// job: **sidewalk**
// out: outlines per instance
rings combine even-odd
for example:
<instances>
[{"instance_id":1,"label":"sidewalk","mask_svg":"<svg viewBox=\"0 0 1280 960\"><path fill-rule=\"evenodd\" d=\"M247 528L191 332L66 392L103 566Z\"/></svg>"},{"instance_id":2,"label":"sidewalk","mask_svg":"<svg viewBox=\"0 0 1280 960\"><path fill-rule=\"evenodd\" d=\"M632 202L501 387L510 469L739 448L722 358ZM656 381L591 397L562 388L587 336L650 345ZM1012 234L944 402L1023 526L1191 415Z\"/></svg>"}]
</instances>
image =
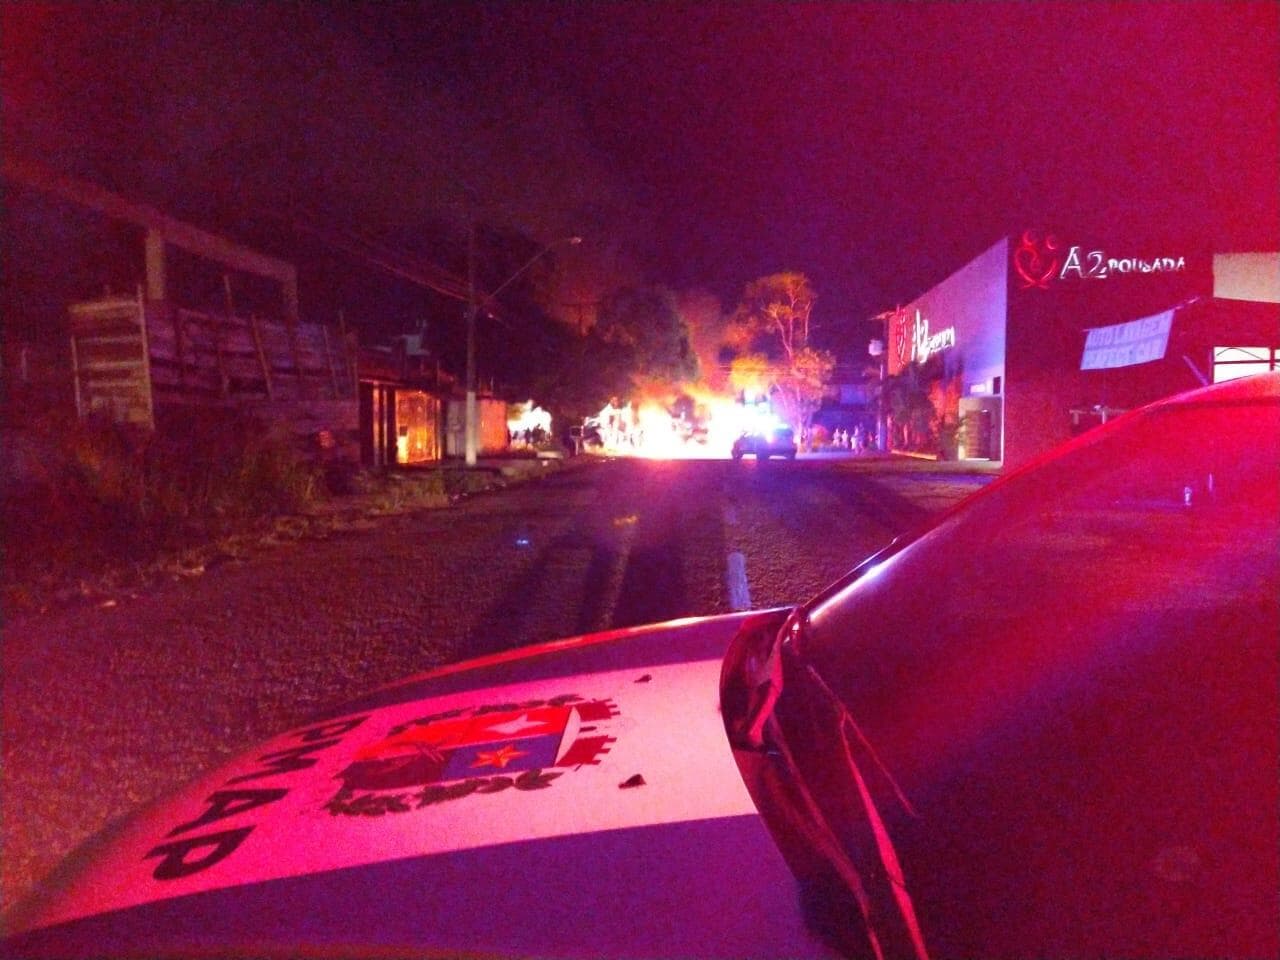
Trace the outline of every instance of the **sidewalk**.
<instances>
[{"instance_id":1,"label":"sidewalk","mask_svg":"<svg viewBox=\"0 0 1280 960\"><path fill-rule=\"evenodd\" d=\"M488 474L510 479L524 478L537 474L546 474L566 467L578 458L540 451L536 455L524 453L499 454L478 457L474 467L468 467L462 459L453 458L416 464L398 465L389 471L389 475L439 472L460 474L467 473L478 475Z\"/></svg>"},{"instance_id":2,"label":"sidewalk","mask_svg":"<svg viewBox=\"0 0 1280 960\"><path fill-rule=\"evenodd\" d=\"M827 449L799 454L801 460L839 461L842 469L903 473L913 472L999 475L1003 467L1002 461L980 460L962 460L958 461L942 460L923 454L893 451L887 453L876 451L852 452L847 449Z\"/></svg>"}]
</instances>

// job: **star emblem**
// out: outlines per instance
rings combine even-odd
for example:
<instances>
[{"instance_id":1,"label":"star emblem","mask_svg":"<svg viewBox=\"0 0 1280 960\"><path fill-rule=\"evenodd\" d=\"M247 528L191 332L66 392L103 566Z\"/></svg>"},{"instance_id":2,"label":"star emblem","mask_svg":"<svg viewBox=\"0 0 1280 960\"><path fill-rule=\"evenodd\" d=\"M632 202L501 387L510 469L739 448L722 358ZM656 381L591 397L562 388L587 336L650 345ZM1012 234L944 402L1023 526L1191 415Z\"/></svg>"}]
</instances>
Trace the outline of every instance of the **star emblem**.
<instances>
[{"instance_id":1,"label":"star emblem","mask_svg":"<svg viewBox=\"0 0 1280 960\"><path fill-rule=\"evenodd\" d=\"M495 751L484 751L478 752L476 761L472 764L472 768L490 766L497 768L504 768L516 758L527 755L526 752L517 750L514 745L508 744Z\"/></svg>"}]
</instances>

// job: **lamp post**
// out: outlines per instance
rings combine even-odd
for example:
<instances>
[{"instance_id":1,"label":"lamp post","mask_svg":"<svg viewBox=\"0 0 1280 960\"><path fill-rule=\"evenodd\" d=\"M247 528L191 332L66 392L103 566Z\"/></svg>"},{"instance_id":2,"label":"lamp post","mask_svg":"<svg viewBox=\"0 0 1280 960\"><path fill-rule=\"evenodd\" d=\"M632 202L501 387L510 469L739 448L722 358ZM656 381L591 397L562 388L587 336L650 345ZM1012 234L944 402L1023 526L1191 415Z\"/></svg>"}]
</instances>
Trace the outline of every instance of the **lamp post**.
<instances>
[{"instance_id":1,"label":"lamp post","mask_svg":"<svg viewBox=\"0 0 1280 960\"><path fill-rule=\"evenodd\" d=\"M468 296L466 316L466 393L464 439L465 464L469 467L475 466L477 458L476 338L476 323L478 308L476 285L476 235L474 221L470 228L468 247ZM554 248L562 244L576 245L582 243L582 237L570 236L548 243L484 299L490 302L540 259Z\"/></svg>"},{"instance_id":2,"label":"lamp post","mask_svg":"<svg viewBox=\"0 0 1280 960\"><path fill-rule=\"evenodd\" d=\"M877 395L876 448L883 453L886 445L886 429L884 405L885 362L886 362L885 345L883 341L877 338L870 341L868 345L868 352L872 358L878 360L879 372L879 389Z\"/></svg>"},{"instance_id":3,"label":"lamp post","mask_svg":"<svg viewBox=\"0 0 1280 960\"><path fill-rule=\"evenodd\" d=\"M871 318L883 324L884 337L872 339L868 345L868 352L872 358L878 361L879 373L879 387L877 399L877 426L876 447L881 452L886 452L888 448L887 428L884 393L887 369L889 334L889 321L901 312L901 307L893 311L885 311Z\"/></svg>"}]
</instances>

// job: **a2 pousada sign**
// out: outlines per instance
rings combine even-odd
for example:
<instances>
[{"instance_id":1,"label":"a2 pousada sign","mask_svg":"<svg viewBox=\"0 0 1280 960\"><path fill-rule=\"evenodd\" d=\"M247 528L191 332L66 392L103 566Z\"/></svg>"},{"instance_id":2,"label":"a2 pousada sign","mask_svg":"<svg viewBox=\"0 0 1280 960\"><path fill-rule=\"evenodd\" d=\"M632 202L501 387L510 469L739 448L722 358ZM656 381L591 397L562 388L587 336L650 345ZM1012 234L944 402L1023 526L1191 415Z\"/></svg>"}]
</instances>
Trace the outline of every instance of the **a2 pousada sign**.
<instances>
[{"instance_id":1,"label":"a2 pousada sign","mask_svg":"<svg viewBox=\"0 0 1280 960\"><path fill-rule=\"evenodd\" d=\"M1172 256L1162 251L1152 254L1134 255L1128 250L1118 257L1102 249L1087 249L1080 244L1068 245L1060 243L1056 236L1027 229L1012 253L1012 263L1022 289L1049 289L1050 283L1077 280L1103 280L1131 275L1142 275L1185 272L1188 266L1184 255Z\"/></svg>"},{"instance_id":2,"label":"a2 pousada sign","mask_svg":"<svg viewBox=\"0 0 1280 960\"><path fill-rule=\"evenodd\" d=\"M1174 311L1170 310L1148 317L1120 324L1088 329L1081 364L1081 370L1107 369L1135 365L1161 359L1165 356Z\"/></svg>"}]
</instances>

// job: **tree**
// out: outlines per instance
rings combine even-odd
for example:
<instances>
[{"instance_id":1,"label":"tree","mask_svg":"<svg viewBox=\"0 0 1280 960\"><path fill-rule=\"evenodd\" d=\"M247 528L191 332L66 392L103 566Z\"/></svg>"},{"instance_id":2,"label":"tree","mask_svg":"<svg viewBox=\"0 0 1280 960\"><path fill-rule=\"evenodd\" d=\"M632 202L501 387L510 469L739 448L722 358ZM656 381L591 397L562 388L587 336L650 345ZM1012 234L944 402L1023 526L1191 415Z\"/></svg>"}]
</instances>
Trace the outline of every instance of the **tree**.
<instances>
[{"instance_id":1,"label":"tree","mask_svg":"<svg viewBox=\"0 0 1280 960\"><path fill-rule=\"evenodd\" d=\"M929 450L936 445L935 420L937 415L930 400L928 384L922 375L918 364L911 363L905 366L901 371L882 382L883 399L890 432L890 446L894 448L917 451Z\"/></svg>"},{"instance_id":2,"label":"tree","mask_svg":"<svg viewBox=\"0 0 1280 960\"><path fill-rule=\"evenodd\" d=\"M731 320L734 331L730 336L745 348L775 346L769 353L790 363L798 351L808 346L812 308L816 297L804 274L793 272L784 272L757 279L746 286L740 303Z\"/></svg>"},{"instance_id":3,"label":"tree","mask_svg":"<svg viewBox=\"0 0 1280 960\"><path fill-rule=\"evenodd\" d=\"M753 381L754 388L770 395L777 411L800 433L807 431L820 404L835 367L834 355L810 345L811 315L816 296L804 274L785 272L760 278L747 285L740 303L731 320L728 343L736 352L731 375L736 390Z\"/></svg>"},{"instance_id":4,"label":"tree","mask_svg":"<svg viewBox=\"0 0 1280 960\"><path fill-rule=\"evenodd\" d=\"M556 323L550 324L555 344L553 361L540 368L537 385L532 392L553 415L558 423L576 423L586 416L597 414L613 397L622 400L659 394L666 397L678 394L679 385L694 378L697 368L696 361L685 349L679 316L665 311L663 295L633 289L614 296L601 305L600 321L584 334Z\"/></svg>"},{"instance_id":5,"label":"tree","mask_svg":"<svg viewBox=\"0 0 1280 960\"><path fill-rule=\"evenodd\" d=\"M819 409L835 367L835 357L828 352L809 347L803 347L796 352L790 365L775 382L775 404L781 409L783 416L803 433L808 433L814 413Z\"/></svg>"},{"instance_id":6,"label":"tree","mask_svg":"<svg viewBox=\"0 0 1280 960\"><path fill-rule=\"evenodd\" d=\"M670 291L660 286L625 287L605 300L593 332L630 371L633 384L639 389L652 384L675 385L697 379L698 362L690 343L689 331Z\"/></svg>"}]
</instances>

